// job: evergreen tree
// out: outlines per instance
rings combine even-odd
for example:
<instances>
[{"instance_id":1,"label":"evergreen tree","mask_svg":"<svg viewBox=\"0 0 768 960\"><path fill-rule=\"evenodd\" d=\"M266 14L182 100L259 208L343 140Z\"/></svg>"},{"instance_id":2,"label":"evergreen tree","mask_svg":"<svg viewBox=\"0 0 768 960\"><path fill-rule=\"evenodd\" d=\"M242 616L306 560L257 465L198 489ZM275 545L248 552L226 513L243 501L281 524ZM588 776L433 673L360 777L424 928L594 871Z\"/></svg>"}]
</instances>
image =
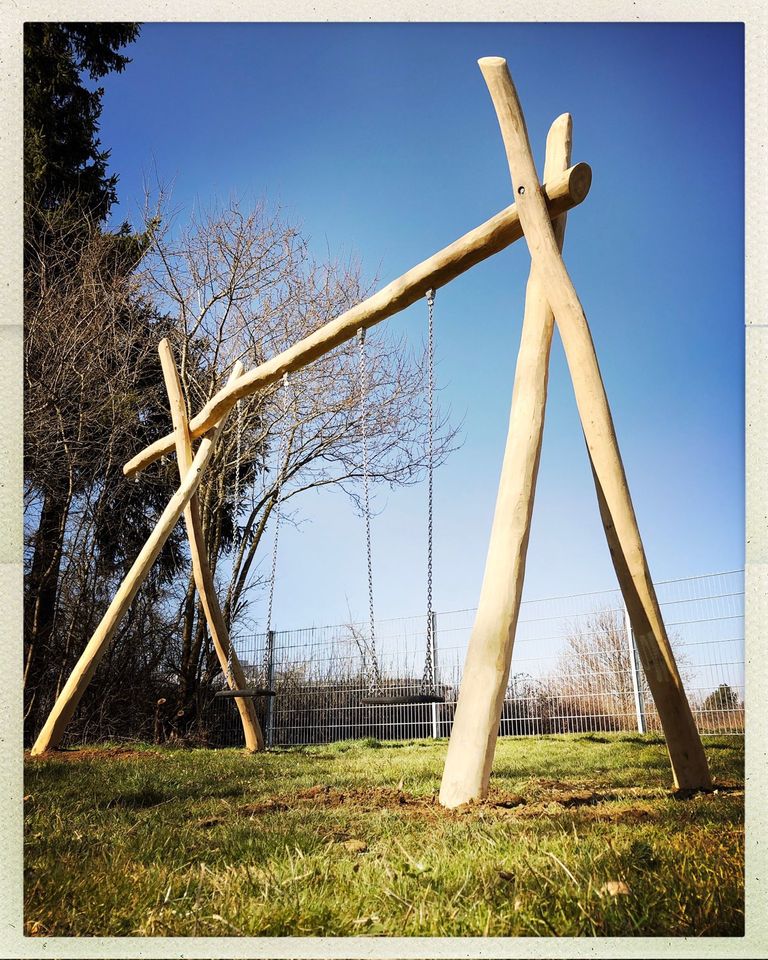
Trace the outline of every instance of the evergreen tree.
<instances>
[{"instance_id":1,"label":"evergreen tree","mask_svg":"<svg viewBox=\"0 0 768 960\"><path fill-rule=\"evenodd\" d=\"M100 220L104 220L116 198L117 175L107 175L108 150L103 150L97 135L102 105L103 88L87 89L83 82L84 73L96 81L111 72L121 72L131 60L117 51L138 37L139 25L130 23L26 23L24 34L24 178L25 200L28 210L53 209L65 202L74 200Z\"/></svg>"},{"instance_id":2,"label":"evergreen tree","mask_svg":"<svg viewBox=\"0 0 768 960\"><path fill-rule=\"evenodd\" d=\"M152 511L163 507L172 477L165 482L125 484L119 465L165 425L161 374L153 346L165 330L163 319L137 293L133 275L148 247L148 235L132 234L126 224L115 232L105 230L105 221L116 198L117 176L106 171L110 151L102 149L98 136L103 88L88 89L84 83L124 69L129 60L118 51L138 36L138 25L126 23L27 23L24 36L25 322L25 492L27 539L25 591L25 683L28 736L49 704L65 654L80 644L79 625L88 630L89 618L72 612L90 607L98 619L98 586L132 559L151 526ZM94 530L83 551L85 517ZM67 637L56 637L55 624L66 624ZM82 570L76 589L71 588L74 569ZM173 541L165 554L173 567ZM71 582L63 594L66 571Z\"/></svg>"}]
</instances>

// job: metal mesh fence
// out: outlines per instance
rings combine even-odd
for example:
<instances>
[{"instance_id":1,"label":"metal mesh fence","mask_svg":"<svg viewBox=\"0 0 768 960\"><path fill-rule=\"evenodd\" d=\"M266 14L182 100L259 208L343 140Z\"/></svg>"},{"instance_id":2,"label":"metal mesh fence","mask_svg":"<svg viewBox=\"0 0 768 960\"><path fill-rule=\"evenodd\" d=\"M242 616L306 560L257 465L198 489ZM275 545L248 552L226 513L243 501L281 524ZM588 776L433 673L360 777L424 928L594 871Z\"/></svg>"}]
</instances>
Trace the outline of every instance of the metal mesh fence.
<instances>
[{"instance_id":1,"label":"metal mesh fence","mask_svg":"<svg viewBox=\"0 0 768 960\"><path fill-rule=\"evenodd\" d=\"M269 745L297 745L373 737L383 740L449 736L466 652L475 613L474 608L437 613L434 682L443 702L432 704L365 705L367 695L394 697L418 693L423 673L427 624L424 616L377 621L376 652L381 680L378 690L371 687L372 661L367 624L354 623L273 633L272 685L276 695L256 704ZM499 731L500 735L537 735L574 732L660 730L659 719L643 676L620 591L614 590L522 602L509 679ZM684 685L701 734L744 733L744 578L742 570L656 583L657 595ZM233 701L213 700L207 726L220 746L241 743L242 733ZM250 682L262 683L265 634L237 637L234 642Z\"/></svg>"}]
</instances>

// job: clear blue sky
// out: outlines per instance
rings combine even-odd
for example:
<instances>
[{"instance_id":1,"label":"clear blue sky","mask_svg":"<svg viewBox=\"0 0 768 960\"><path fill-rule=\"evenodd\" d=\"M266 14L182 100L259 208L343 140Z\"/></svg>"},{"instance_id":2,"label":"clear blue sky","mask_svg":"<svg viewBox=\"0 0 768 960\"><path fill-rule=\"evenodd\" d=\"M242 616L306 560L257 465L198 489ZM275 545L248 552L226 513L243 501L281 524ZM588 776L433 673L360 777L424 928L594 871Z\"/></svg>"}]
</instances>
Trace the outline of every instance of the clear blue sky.
<instances>
[{"instance_id":1,"label":"clear blue sky","mask_svg":"<svg viewBox=\"0 0 768 960\"><path fill-rule=\"evenodd\" d=\"M235 193L278 200L301 221L318 254L356 252L366 272L387 282L512 201L509 176L493 109L476 61L491 54L508 58L540 165L547 128L556 115L568 110L574 117L574 161L587 160L595 172L590 197L570 215L564 255L591 325L652 573L657 580L737 568L744 563L743 265L743 28L737 24L170 24L145 24L125 73L107 78L100 137L120 178L117 217L132 217L141 201L145 174L173 180L176 206ZM473 606L477 601L505 438L529 258L521 242L440 290L436 310L440 396L464 422L464 444L436 476L435 606L439 610ZM615 580L602 530L567 368L557 339L553 349L547 421L529 554L525 596L536 597L613 587ZM301 531L285 528L274 623L280 628L337 622L366 610L362 524L340 494L326 493L305 499ZM421 488L381 495L387 513L373 524L379 617L419 613L424 607L425 488ZM420 341L424 331L424 308L417 305L390 322Z\"/></svg>"}]
</instances>

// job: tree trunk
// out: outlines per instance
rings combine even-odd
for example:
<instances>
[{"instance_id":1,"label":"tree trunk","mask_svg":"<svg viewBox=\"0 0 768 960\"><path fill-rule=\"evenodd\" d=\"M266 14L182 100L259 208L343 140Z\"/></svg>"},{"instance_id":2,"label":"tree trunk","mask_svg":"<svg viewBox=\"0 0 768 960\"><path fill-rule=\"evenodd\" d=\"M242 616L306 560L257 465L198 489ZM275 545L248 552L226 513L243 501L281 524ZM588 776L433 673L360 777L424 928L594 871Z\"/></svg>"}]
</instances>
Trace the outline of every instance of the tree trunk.
<instances>
[{"instance_id":1,"label":"tree trunk","mask_svg":"<svg viewBox=\"0 0 768 960\"><path fill-rule=\"evenodd\" d=\"M175 711L179 715L184 711L187 701L188 687L188 678L190 674L196 622L196 590L193 576L190 571L188 586L184 602L181 633L182 645L180 658L178 666L179 686L176 696Z\"/></svg>"},{"instance_id":2,"label":"tree trunk","mask_svg":"<svg viewBox=\"0 0 768 960\"><path fill-rule=\"evenodd\" d=\"M63 548L63 537L71 499L66 491L48 491L44 499L38 529L36 534L33 560L27 583L25 603L25 643L27 650L27 668L25 672L25 683L29 672L30 651L33 659L37 656L37 651L48 642L53 630L57 592Z\"/></svg>"},{"instance_id":3,"label":"tree trunk","mask_svg":"<svg viewBox=\"0 0 768 960\"><path fill-rule=\"evenodd\" d=\"M33 705L37 688L41 682L43 669L51 650L54 628L65 529L71 502L70 491L49 490L44 499L38 529L35 535L33 560L26 584L24 611L24 664L23 685L28 702L25 711L25 717L30 728L35 727L37 713Z\"/></svg>"}]
</instances>

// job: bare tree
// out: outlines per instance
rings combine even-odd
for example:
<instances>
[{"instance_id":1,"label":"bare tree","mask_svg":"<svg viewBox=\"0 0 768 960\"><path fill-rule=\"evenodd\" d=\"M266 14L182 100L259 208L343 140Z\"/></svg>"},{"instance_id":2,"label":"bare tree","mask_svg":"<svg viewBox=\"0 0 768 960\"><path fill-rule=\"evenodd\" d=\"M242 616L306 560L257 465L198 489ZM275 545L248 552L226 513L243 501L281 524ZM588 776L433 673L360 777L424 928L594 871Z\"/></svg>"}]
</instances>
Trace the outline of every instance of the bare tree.
<instances>
[{"instance_id":1,"label":"bare tree","mask_svg":"<svg viewBox=\"0 0 768 960\"><path fill-rule=\"evenodd\" d=\"M196 211L182 228L148 217L154 243L142 270L144 289L159 311L175 318L171 337L191 415L221 387L236 359L253 367L293 344L367 296L356 261L317 263L300 231L263 202L248 207L233 201L208 211ZM221 582L225 616L231 624L242 621L259 580L256 560L263 555L265 533L274 522L279 497L288 520L295 519L297 499L309 490L330 486L341 487L359 507L361 459L360 346L354 341L321 358L283 382L241 401L229 421L199 492L202 517L213 569L222 571L221 557L229 557L226 583ZM367 389L366 422L371 482L398 485L412 483L422 478L427 460L426 427L426 369L424 353L409 350L404 342L383 331L370 334L364 345ZM191 701L201 682L209 683L218 669L189 573L178 653L179 709L191 711ZM455 432L442 414L437 419L434 447L436 464L442 462L455 442Z\"/></svg>"},{"instance_id":2,"label":"bare tree","mask_svg":"<svg viewBox=\"0 0 768 960\"><path fill-rule=\"evenodd\" d=\"M567 646L559 660L559 695L568 697L579 713L607 719L617 715L623 717L633 712L632 662L630 658L623 612L609 607L596 612L584 620L572 624L566 639Z\"/></svg>"},{"instance_id":3,"label":"bare tree","mask_svg":"<svg viewBox=\"0 0 768 960\"><path fill-rule=\"evenodd\" d=\"M137 439L148 440L158 418L160 370L152 344L162 333L162 322L141 295L135 271L145 248L144 238L126 233L106 234L96 218L74 204L34 212L37 229L28 231L25 248L25 500L26 567L25 594L25 687L28 727L34 727L43 700L47 704L83 642L83 634L105 603L104 591L138 549L152 522L152 513L170 490L168 471L143 478L138 484L125 485L120 466ZM178 560L173 541L164 555L166 571ZM147 593L158 589L163 575L147 588Z\"/></svg>"},{"instance_id":4,"label":"bare tree","mask_svg":"<svg viewBox=\"0 0 768 960\"><path fill-rule=\"evenodd\" d=\"M635 702L632 665L624 609L605 607L571 624L565 639L566 645L559 658L555 669L547 681L548 690L560 700L560 712L572 719L572 729L605 730L632 728L635 722ZM638 671L639 692L648 714L653 714L653 698L641 667ZM678 647L675 651L677 665L684 683L688 681L686 656ZM671 643L676 644L676 637L670 636Z\"/></svg>"}]
</instances>

